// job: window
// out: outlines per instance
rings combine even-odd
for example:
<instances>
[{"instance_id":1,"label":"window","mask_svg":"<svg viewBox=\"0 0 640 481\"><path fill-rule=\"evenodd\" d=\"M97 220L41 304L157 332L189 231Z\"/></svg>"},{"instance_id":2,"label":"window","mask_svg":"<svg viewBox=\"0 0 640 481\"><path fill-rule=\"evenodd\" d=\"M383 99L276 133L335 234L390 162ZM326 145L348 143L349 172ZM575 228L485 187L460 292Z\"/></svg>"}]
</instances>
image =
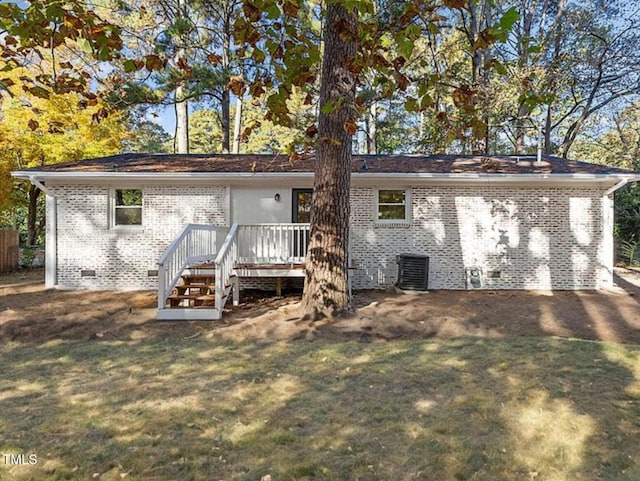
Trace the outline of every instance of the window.
<instances>
[{"instance_id":1,"label":"window","mask_svg":"<svg viewBox=\"0 0 640 481\"><path fill-rule=\"evenodd\" d=\"M114 199L113 226L138 226L142 225L142 189L116 189L114 192Z\"/></svg>"},{"instance_id":2,"label":"window","mask_svg":"<svg viewBox=\"0 0 640 481\"><path fill-rule=\"evenodd\" d=\"M409 218L409 212L408 208L409 204L409 190L378 190L377 195L377 220L380 222L408 222Z\"/></svg>"},{"instance_id":3,"label":"window","mask_svg":"<svg viewBox=\"0 0 640 481\"><path fill-rule=\"evenodd\" d=\"M310 223L311 219L311 213L312 197L313 189L293 189L292 192L293 196L292 209L292 223Z\"/></svg>"}]
</instances>

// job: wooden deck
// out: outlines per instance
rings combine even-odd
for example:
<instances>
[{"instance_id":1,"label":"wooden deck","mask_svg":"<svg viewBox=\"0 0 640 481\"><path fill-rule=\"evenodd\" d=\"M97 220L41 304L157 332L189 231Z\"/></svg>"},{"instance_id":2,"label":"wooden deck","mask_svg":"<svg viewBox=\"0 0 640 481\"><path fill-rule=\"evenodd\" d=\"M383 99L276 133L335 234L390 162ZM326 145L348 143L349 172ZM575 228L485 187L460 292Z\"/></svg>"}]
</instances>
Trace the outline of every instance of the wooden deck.
<instances>
[{"instance_id":1,"label":"wooden deck","mask_svg":"<svg viewBox=\"0 0 640 481\"><path fill-rule=\"evenodd\" d=\"M276 296L282 296L282 278L305 277L305 263L273 264L248 263L235 265L235 271L238 277L276 278Z\"/></svg>"},{"instance_id":2,"label":"wooden deck","mask_svg":"<svg viewBox=\"0 0 640 481\"><path fill-rule=\"evenodd\" d=\"M243 264L236 264L235 270L238 277L303 277L305 274L305 263L275 264L251 263L245 263Z\"/></svg>"},{"instance_id":3,"label":"wooden deck","mask_svg":"<svg viewBox=\"0 0 640 481\"><path fill-rule=\"evenodd\" d=\"M300 278L305 276L305 261L309 239L309 224L234 224L229 228L195 224L187 224L158 260L158 319L186 319L192 315L201 320L208 314L211 319L220 319L227 299L232 298L234 305L238 304L239 278L276 278L276 293L281 294L282 278ZM200 310L209 311L203 314Z\"/></svg>"}]
</instances>

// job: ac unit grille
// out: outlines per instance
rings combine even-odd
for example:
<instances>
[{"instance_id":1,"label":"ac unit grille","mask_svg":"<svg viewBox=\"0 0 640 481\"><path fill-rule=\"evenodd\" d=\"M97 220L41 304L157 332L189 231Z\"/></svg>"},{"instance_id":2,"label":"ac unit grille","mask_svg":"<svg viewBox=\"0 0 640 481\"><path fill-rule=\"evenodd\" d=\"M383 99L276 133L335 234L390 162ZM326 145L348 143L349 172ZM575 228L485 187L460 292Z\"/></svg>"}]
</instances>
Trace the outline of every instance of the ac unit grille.
<instances>
[{"instance_id":1,"label":"ac unit grille","mask_svg":"<svg viewBox=\"0 0 640 481\"><path fill-rule=\"evenodd\" d=\"M398 264L398 278L396 284L400 289L421 290L428 290L429 256L408 254L397 255L396 260Z\"/></svg>"}]
</instances>

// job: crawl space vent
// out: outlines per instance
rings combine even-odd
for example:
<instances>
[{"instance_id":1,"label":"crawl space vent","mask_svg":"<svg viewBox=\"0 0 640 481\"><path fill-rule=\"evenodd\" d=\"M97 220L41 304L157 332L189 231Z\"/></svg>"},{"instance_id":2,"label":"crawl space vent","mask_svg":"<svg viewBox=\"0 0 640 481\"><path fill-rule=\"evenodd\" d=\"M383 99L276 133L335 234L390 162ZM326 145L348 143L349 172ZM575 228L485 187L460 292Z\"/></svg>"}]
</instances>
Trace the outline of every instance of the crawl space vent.
<instances>
[{"instance_id":1,"label":"crawl space vent","mask_svg":"<svg viewBox=\"0 0 640 481\"><path fill-rule=\"evenodd\" d=\"M396 257L396 261L398 265L398 278L396 285L399 289L418 290L426 291L428 287L429 259L428 256L409 254L401 254Z\"/></svg>"}]
</instances>

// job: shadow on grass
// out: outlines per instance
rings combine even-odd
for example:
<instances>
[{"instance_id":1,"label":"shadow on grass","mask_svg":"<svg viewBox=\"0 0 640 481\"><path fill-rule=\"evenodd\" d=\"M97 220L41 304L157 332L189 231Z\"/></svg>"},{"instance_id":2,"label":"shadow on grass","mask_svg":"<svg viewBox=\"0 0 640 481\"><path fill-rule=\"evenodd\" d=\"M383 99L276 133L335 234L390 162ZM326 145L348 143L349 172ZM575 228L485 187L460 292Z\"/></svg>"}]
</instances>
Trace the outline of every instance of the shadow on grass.
<instances>
[{"instance_id":1,"label":"shadow on grass","mask_svg":"<svg viewBox=\"0 0 640 481\"><path fill-rule=\"evenodd\" d=\"M462 339L452 340L369 342L214 343L198 340L128 343L51 343L37 347L2 347L0 367L6 374L0 382L0 452L37 454L36 466L0 466L1 479L56 479L201 480L259 480L265 475L284 480L634 480L640 478L640 447L636 441L640 426L640 351L637 347L557 339Z\"/></svg>"}]
</instances>

